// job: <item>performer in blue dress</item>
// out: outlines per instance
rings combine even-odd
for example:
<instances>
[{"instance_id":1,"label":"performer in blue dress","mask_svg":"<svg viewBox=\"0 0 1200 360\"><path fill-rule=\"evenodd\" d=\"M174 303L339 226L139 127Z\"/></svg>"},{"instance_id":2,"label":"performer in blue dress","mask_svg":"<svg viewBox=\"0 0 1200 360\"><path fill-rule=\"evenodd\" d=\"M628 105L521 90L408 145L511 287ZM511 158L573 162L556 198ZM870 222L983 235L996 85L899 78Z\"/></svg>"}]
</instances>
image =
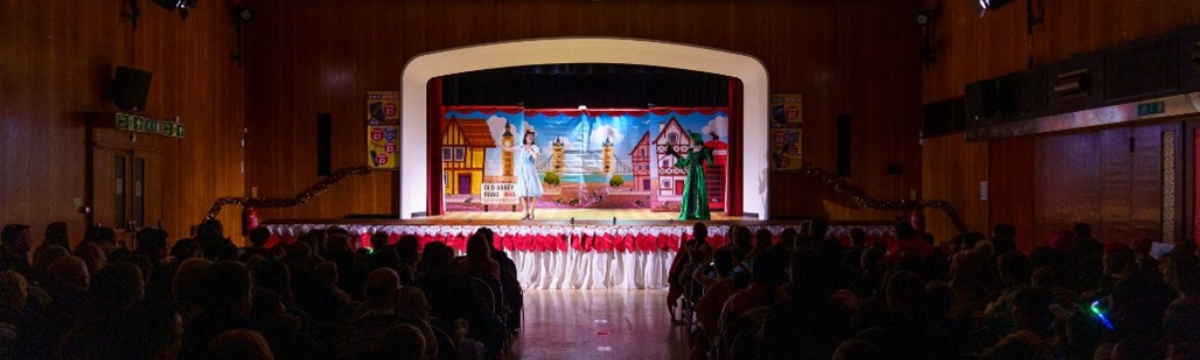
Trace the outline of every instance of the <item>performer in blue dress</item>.
<instances>
[{"instance_id":1,"label":"performer in blue dress","mask_svg":"<svg viewBox=\"0 0 1200 360\"><path fill-rule=\"evenodd\" d=\"M537 201L543 194L543 189L536 165L539 154L539 150L535 143L535 132L526 130L523 137L523 145L503 149L514 153L515 163L517 164L516 175L517 179L515 187L516 194L520 199L525 216L522 220L534 220Z\"/></svg>"}]
</instances>

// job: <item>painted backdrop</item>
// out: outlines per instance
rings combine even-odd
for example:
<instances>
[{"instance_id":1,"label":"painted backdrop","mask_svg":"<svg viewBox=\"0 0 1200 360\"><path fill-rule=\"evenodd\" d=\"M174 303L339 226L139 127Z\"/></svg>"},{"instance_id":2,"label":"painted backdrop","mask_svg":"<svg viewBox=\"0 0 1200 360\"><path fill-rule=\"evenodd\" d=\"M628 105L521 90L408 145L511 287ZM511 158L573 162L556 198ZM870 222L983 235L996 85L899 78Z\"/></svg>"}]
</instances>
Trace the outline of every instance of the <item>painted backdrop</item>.
<instances>
[{"instance_id":1,"label":"painted backdrop","mask_svg":"<svg viewBox=\"0 0 1200 360\"><path fill-rule=\"evenodd\" d=\"M502 207L517 203L507 184L513 183L518 166L503 148L520 145L526 130L536 132L535 144L541 152L535 166L546 190L538 206L565 208L642 208L669 211L677 210L685 174L674 166L675 158L666 154L668 146L683 154L692 143L688 133L695 132L704 135L705 145L714 148L715 162L706 168L711 202L715 211L723 208L725 196L728 121L727 108L676 108L580 110L544 109L526 109L519 107L445 107L441 126L443 183L447 211L481 211L485 205Z\"/></svg>"}]
</instances>

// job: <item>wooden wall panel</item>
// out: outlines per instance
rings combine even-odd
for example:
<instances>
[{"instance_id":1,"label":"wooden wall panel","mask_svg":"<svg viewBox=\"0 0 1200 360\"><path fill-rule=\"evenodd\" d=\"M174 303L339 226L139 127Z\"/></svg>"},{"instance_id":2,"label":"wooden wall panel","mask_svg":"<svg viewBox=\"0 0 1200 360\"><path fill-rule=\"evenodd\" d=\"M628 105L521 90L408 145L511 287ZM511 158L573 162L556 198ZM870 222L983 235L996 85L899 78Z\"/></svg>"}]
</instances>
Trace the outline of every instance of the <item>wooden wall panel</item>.
<instances>
[{"instance_id":1,"label":"wooden wall panel","mask_svg":"<svg viewBox=\"0 0 1200 360\"><path fill-rule=\"evenodd\" d=\"M988 202L980 200L980 182L988 180L988 168L979 166L959 166L964 163L987 162L989 148L986 143L966 143L962 133L924 139L923 149L923 192L926 198L945 200L951 202L970 230L988 233ZM945 241L959 233L950 220L942 211L934 209L925 209L926 231L934 235L937 242Z\"/></svg>"},{"instance_id":2,"label":"wooden wall panel","mask_svg":"<svg viewBox=\"0 0 1200 360\"><path fill-rule=\"evenodd\" d=\"M139 28L133 33L129 20L120 17L124 1L114 0L88 1L0 1L0 197L5 205L0 207L0 223L30 223L38 240L47 222L67 221L73 242L81 239L86 217L74 210L74 198L87 199L85 112L117 110L104 93L116 66L131 66L153 72L146 115L157 118L179 117L188 126L186 137L164 155L164 204L163 225L175 239L188 235L189 227L201 220L217 197L242 194L244 186L238 167L244 153L239 144L243 119L243 83L241 70L228 58L233 50L232 0L204 1L187 20L143 0ZM222 215L228 229L236 229L240 223L235 210Z\"/></svg>"},{"instance_id":3,"label":"wooden wall panel","mask_svg":"<svg viewBox=\"0 0 1200 360\"><path fill-rule=\"evenodd\" d=\"M922 76L922 103L931 103L964 94L964 84L1028 69L1030 55L1034 66L1044 66L1072 55L1099 50L1129 41L1200 23L1200 2L1189 0L1099 1L1079 0L1035 1L1038 15L1044 15L1045 22L1035 27L1032 39L1026 35L1024 2L1016 2L979 18L969 1L945 0L921 0L921 6L927 9L938 8L940 12L935 26L937 62L927 67ZM1005 168L1016 170L1009 178L999 178L994 170L989 178L997 191L989 200L991 223L1008 222L1017 225L1019 234L1025 233L1026 218L1021 211L1036 197L1049 191L1025 185L1054 174L1031 173L1014 159L1025 159L1033 152L1031 139L994 141L987 162L965 162L946 168L975 167ZM1035 241L1044 243L1051 229L1061 228L1062 223L1040 223L1053 218L1037 215ZM1100 180L1098 172L1079 180L1089 185ZM945 177L932 174L932 169L926 171L926 182ZM1101 208L1080 208L1089 213L1097 213ZM1043 141L1038 140L1040 154ZM1114 207L1104 211L1117 211ZM989 163L1000 162L1000 166Z\"/></svg>"},{"instance_id":4,"label":"wooden wall panel","mask_svg":"<svg viewBox=\"0 0 1200 360\"><path fill-rule=\"evenodd\" d=\"M404 63L421 53L490 42L552 37L593 36L632 38L677 42L745 53L760 59L769 71L771 93L803 93L805 128L803 150L807 162L831 170L835 164L835 118L842 113L854 117L854 176L848 179L872 196L885 199L908 198L910 191L921 191L921 154L916 141L920 123L920 73L917 26L912 20L917 1L745 1L723 0L685 1L507 1L423 0L419 1L249 0L246 4L256 11L255 22L247 25L246 122L250 130L247 148L247 186L259 188L259 196L291 196L319 180L314 168L315 113L324 112L333 115L333 169L364 164L363 101L366 91L398 89ZM301 208L262 211L263 217L339 217L353 213L395 213L398 178L417 174L381 172L352 180ZM769 205L773 214L781 217L824 214L838 220L887 220L900 213L859 210L819 191L791 192L775 191ZM793 188L801 180L792 174L768 174L775 190ZM902 164L903 175L884 175L888 163ZM791 204L818 204L811 212Z\"/></svg>"},{"instance_id":5,"label":"wooden wall panel","mask_svg":"<svg viewBox=\"0 0 1200 360\"><path fill-rule=\"evenodd\" d=\"M1099 224L1102 218L1100 209L1101 171L1100 133L1095 132L1040 138L1035 141L1034 154L1034 210L1035 228L1034 235L1035 243L1042 244L1055 232L1061 230L1070 230L1074 223L1079 222Z\"/></svg>"},{"instance_id":6,"label":"wooden wall panel","mask_svg":"<svg viewBox=\"0 0 1200 360\"><path fill-rule=\"evenodd\" d=\"M1075 223L1082 222L1092 225L1094 236L1103 242L1128 242L1143 238L1160 239L1162 231L1162 131L1179 129L1178 124L1153 124L1137 127L1110 128L1097 131L1040 137L1035 140L1035 178L1032 189L1035 196L1034 221L1036 225L1034 245L1044 245L1055 231L1070 230Z\"/></svg>"},{"instance_id":7,"label":"wooden wall panel","mask_svg":"<svg viewBox=\"0 0 1200 360\"><path fill-rule=\"evenodd\" d=\"M989 154L1001 153L1005 156L990 156L984 159L975 159L988 165L989 196L988 207L988 228L978 230L990 235L990 229L1001 223L1012 224L1016 230L1018 248L1027 251L1032 250L1036 240L1044 242L1046 238L1038 238L1034 230L1034 215L1037 210L1034 205L1034 170L1035 158L1033 137L1020 137L988 142ZM966 167L978 167L978 162L951 165Z\"/></svg>"}]
</instances>

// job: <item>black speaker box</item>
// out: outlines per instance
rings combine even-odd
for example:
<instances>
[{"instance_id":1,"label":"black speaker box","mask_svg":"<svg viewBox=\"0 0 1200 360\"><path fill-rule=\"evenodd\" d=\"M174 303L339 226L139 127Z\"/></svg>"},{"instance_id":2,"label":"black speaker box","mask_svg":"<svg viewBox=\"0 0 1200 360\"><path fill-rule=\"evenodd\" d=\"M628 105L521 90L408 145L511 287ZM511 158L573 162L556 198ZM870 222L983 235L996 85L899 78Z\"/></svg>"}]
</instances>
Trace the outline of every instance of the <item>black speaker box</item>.
<instances>
[{"instance_id":1,"label":"black speaker box","mask_svg":"<svg viewBox=\"0 0 1200 360\"><path fill-rule=\"evenodd\" d=\"M966 84L964 97L966 118L968 124L976 123L994 116L999 108L999 102L998 89L995 81L990 79Z\"/></svg>"},{"instance_id":2,"label":"black speaker box","mask_svg":"<svg viewBox=\"0 0 1200 360\"><path fill-rule=\"evenodd\" d=\"M117 107L122 110L144 110L151 80L151 73L147 71L138 69L123 67L117 67L112 89L112 98Z\"/></svg>"},{"instance_id":3,"label":"black speaker box","mask_svg":"<svg viewBox=\"0 0 1200 360\"><path fill-rule=\"evenodd\" d=\"M839 115L837 118L837 175L840 177L847 177L851 176L851 152L853 147L851 143L852 139L852 117L848 115Z\"/></svg>"}]
</instances>

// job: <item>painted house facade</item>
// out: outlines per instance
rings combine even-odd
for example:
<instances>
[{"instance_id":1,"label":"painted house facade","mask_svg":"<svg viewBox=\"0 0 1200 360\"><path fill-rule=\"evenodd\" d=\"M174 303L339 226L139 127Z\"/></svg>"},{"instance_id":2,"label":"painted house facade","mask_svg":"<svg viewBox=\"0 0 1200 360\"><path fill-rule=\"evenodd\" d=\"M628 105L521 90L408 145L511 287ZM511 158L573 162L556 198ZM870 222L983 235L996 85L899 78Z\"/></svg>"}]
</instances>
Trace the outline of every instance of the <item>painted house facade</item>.
<instances>
[{"instance_id":1,"label":"painted house facade","mask_svg":"<svg viewBox=\"0 0 1200 360\"><path fill-rule=\"evenodd\" d=\"M442 136L442 163L444 188L447 195L480 195L486 160L486 150L497 146L485 119L459 119L453 117L443 123Z\"/></svg>"},{"instance_id":2,"label":"painted house facade","mask_svg":"<svg viewBox=\"0 0 1200 360\"><path fill-rule=\"evenodd\" d=\"M657 197L659 202L672 201L679 201L682 196L686 174L686 169L674 167L677 161L676 157L667 154L667 148L673 148L675 152L681 156L685 156L692 143L689 135L676 119L672 117L667 123L661 124L660 132L654 141L658 162L658 186Z\"/></svg>"},{"instance_id":3,"label":"painted house facade","mask_svg":"<svg viewBox=\"0 0 1200 360\"><path fill-rule=\"evenodd\" d=\"M649 131L646 131L630 153L633 178L633 182L632 189L639 191L651 191L651 161Z\"/></svg>"}]
</instances>

